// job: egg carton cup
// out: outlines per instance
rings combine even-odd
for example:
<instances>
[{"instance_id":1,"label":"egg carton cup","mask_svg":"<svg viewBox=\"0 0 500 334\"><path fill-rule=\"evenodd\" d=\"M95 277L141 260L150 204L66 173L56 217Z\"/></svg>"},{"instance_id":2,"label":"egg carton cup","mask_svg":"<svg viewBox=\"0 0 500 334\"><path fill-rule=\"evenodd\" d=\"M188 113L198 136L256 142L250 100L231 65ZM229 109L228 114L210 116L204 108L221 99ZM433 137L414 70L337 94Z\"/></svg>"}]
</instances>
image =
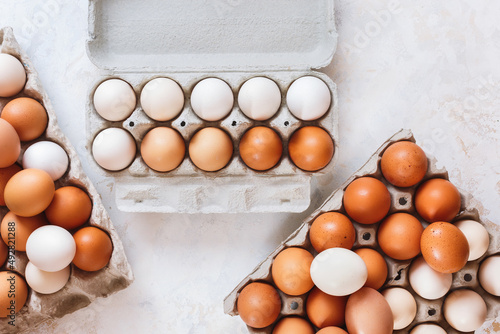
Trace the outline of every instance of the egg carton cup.
<instances>
[{"instance_id":1,"label":"egg carton cup","mask_svg":"<svg viewBox=\"0 0 500 334\"><path fill-rule=\"evenodd\" d=\"M101 197L83 170L78 156L75 149L59 127L57 121L55 112L48 96L42 86L33 64L16 40L12 28L5 27L0 30L0 52L10 54L19 59L24 66L27 74L27 82L22 92L11 98L0 98L0 110L13 98L22 97L31 97L42 103L48 113L48 126L44 134L35 141L52 141L62 146L68 155L70 162L68 170L61 179L55 182L57 188L70 185L85 189L92 200L93 206L90 221L83 226L95 226L107 232L113 242L113 249L110 261L107 266L97 272L86 272L72 265L70 279L63 289L53 294L40 294L30 289L26 304L15 316L15 327L8 324L9 318L0 319L0 332L4 333L27 332L33 327L46 320L62 317L86 306L99 297L105 297L123 289L130 285L134 279L132 271L125 254L122 243L103 205ZM25 270L28 260L25 252L15 251L15 264L13 270L24 276ZM22 151L18 163L20 164L24 150L34 142L22 143ZM0 207L0 219L8 212L6 207ZM7 262L0 270L12 270Z\"/></svg>"},{"instance_id":2,"label":"egg carton cup","mask_svg":"<svg viewBox=\"0 0 500 334\"><path fill-rule=\"evenodd\" d=\"M232 14L219 17L218 7L209 1L170 1L148 0L143 5L117 6L112 2L91 0L89 11L89 39L86 47L90 58L105 73L90 89L87 106L88 159L101 175L116 178L115 195L119 210L134 212L185 212L189 213L246 212L302 212L310 206L310 185L312 176L331 173L337 160L338 138L338 123L337 86L327 75L315 69L330 64L337 42L332 0L321 0L315 8L300 0L288 4L272 3L267 1L241 2L224 8ZM227 166L217 172L206 172L196 167L186 155L180 166L169 172L157 172L147 166L140 155L140 144L148 131L159 126L171 127L180 133L187 145L195 132L202 128L212 126L223 130L231 136L234 149L233 156ZM287 143L294 130L307 125L319 126L329 133L335 145L334 157L326 167L316 172L306 172L295 166L288 156ZM302 121L292 115L286 106L286 93L292 82L303 76L316 76L326 83L331 93L332 101L327 113L316 121ZM255 171L245 165L238 154L238 144L245 131L254 126L266 126L276 130L283 142L283 156L275 167L267 171ZM169 122L157 122L148 117L140 106L140 92L147 82L157 77L166 77L178 82L184 93L185 101L183 109L179 116ZM100 167L93 159L91 149L94 138L103 130L112 127L122 128L131 133L137 144L137 154L131 165L122 171L110 172ZM278 112L268 121L255 121L245 116L238 106L237 100L239 88L249 79L262 76L273 80L280 88L282 99ZM229 115L220 121L208 122L198 117L191 108L190 97L194 86L204 78L220 78L232 88L235 103ZM93 105L93 95L99 84L110 78L124 79L134 88L138 103L130 117L120 122L110 122L98 115ZM123 23L131 19L146 26L133 30ZM164 28L162 39L153 27ZM144 50L131 49L133 44L144 45ZM272 20L262 13L263 7L271 13ZM256 50L245 50L257 40ZM183 21L171 16L183 12ZM161 18L156 13L150 13L152 9L162 13ZM243 51L233 53L238 47Z\"/></svg>"},{"instance_id":3,"label":"egg carton cup","mask_svg":"<svg viewBox=\"0 0 500 334\"><path fill-rule=\"evenodd\" d=\"M365 176L375 177L383 182L387 187L391 195L391 208L388 215L397 212L404 212L417 215L412 201L417 187L426 180L437 177L448 179L448 174L446 170L437 168L436 159L428 155L429 165L427 172L423 180L416 185L408 188L397 188L386 181L382 175L379 162L383 153L388 146L395 142L403 140L416 142L410 130L401 130L384 143L359 170L354 173L345 183L332 193L326 201L307 218L303 222L299 228L295 231L284 241L263 261L248 276L244 278L224 300L224 312L232 316L238 316L237 301L239 294L246 285L255 281L266 282L276 287L272 280L271 270L274 259L283 249L296 246L303 248L311 252L315 257L317 253L312 246L309 240L309 229L315 219L324 212L338 211L346 215L343 205L343 195L346 188L354 179ZM448 334L457 334L464 333L455 330L444 320L443 309L443 302L447 295L437 300L426 300L417 295L409 284L408 271L411 260L401 261L395 260L385 255L377 244L376 233L379 223L368 225L363 225L353 221L356 232L356 241L353 248L368 247L375 249L384 256L388 266L388 277L383 287L379 291L391 287L401 287L411 292L417 303L417 314L413 322L403 330L394 330L395 334L407 333L418 324L426 322L436 323L445 329ZM490 244L486 253L477 260L468 262L465 267L453 275L451 291L463 288L471 289L479 293L485 301L488 309L487 320L492 320L500 315L500 298L492 295L483 290L479 283L477 275L479 266L482 260L489 256L500 253L500 226L488 221L481 220L471 195L460 190L462 203L460 212L454 220L471 219L479 222L484 225L490 235ZM289 296L278 289L282 302L282 307L280 315L277 321L268 327L261 329L248 327L249 333L258 334L270 334L274 326L281 318L293 315L307 318L305 305L308 293L298 296Z\"/></svg>"}]
</instances>

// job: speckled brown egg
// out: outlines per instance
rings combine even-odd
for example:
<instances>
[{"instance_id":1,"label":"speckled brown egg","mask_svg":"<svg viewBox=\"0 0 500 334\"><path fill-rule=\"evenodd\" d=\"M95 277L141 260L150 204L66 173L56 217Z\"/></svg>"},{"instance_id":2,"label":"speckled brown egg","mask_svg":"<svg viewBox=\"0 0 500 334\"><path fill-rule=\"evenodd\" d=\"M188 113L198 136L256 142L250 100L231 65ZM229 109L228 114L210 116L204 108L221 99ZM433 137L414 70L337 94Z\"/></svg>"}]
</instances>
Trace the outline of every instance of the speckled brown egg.
<instances>
[{"instance_id":1,"label":"speckled brown egg","mask_svg":"<svg viewBox=\"0 0 500 334\"><path fill-rule=\"evenodd\" d=\"M272 265L272 277L274 282L279 289L289 295L297 296L308 292L314 285L310 273L311 264L313 260L313 256L311 253L304 249L296 247L292 247L283 250L275 258Z\"/></svg>"},{"instance_id":2,"label":"speckled brown egg","mask_svg":"<svg viewBox=\"0 0 500 334\"><path fill-rule=\"evenodd\" d=\"M449 222L459 213L461 205L461 198L458 190L450 181L439 178L435 178L428 180L419 186L415 195L415 207L420 216L424 219L429 222L444 221Z\"/></svg>"},{"instance_id":3,"label":"speckled brown egg","mask_svg":"<svg viewBox=\"0 0 500 334\"><path fill-rule=\"evenodd\" d=\"M5 168L0 168L0 206L5 206L4 194L4 190L7 183L10 179L13 176L17 173L23 169L17 164L14 164L10 166Z\"/></svg>"},{"instance_id":4,"label":"speckled brown egg","mask_svg":"<svg viewBox=\"0 0 500 334\"><path fill-rule=\"evenodd\" d=\"M275 322L279 315L281 310L281 300L277 290L269 284L260 282L252 282L243 288L238 297L237 304L237 310L241 318L248 326L256 328L264 328Z\"/></svg>"},{"instance_id":5,"label":"speckled brown egg","mask_svg":"<svg viewBox=\"0 0 500 334\"><path fill-rule=\"evenodd\" d=\"M203 170L210 172L217 171L225 167L229 162L233 154L233 144L229 135L221 129L213 127L208 127L200 130L191 138L189 145L189 156L194 165Z\"/></svg>"},{"instance_id":6,"label":"speckled brown egg","mask_svg":"<svg viewBox=\"0 0 500 334\"><path fill-rule=\"evenodd\" d=\"M426 227L421 236L421 247L422 255L427 264L433 269L441 273L455 273L464 267L468 261L469 253L469 245L465 236L461 230L452 224L447 222L435 222Z\"/></svg>"},{"instance_id":7,"label":"speckled brown egg","mask_svg":"<svg viewBox=\"0 0 500 334\"><path fill-rule=\"evenodd\" d=\"M380 253L373 249L369 248L360 248L353 251L362 258L365 263L368 272L368 276L364 286L372 288L377 290L382 287L385 282L387 278L388 273L388 269L387 264L384 258Z\"/></svg>"},{"instance_id":8,"label":"speckled brown egg","mask_svg":"<svg viewBox=\"0 0 500 334\"><path fill-rule=\"evenodd\" d=\"M166 127L158 127L149 131L144 138L141 144L141 155L145 163L151 168L159 172L167 172L175 169L181 164L185 157L186 147L184 140L180 134L174 129Z\"/></svg>"},{"instance_id":9,"label":"speckled brown egg","mask_svg":"<svg viewBox=\"0 0 500 334\"><path fill-rule=\"evenodd\" d=\"M421 181L427 172L428 164L427 158L424 151L419 146L412 142L408 141L400 141L390 145L384 152L381 159L381 170L387 181L396 186L401 187L409 187L414 185Z\"/></svg>"},{"instance_id":10,"label":"speckled brown egg","mask_svg":"<svg viewBox=\"0 0 500 334\"><path fill-rule=\"evenodd\" d=\"M112 241L106 232L96 227L90 226L79 229L73 236L76 246L76 252L72 263L79 268L86 271L97 271L105 267L108 263L111 257L113 249Z\"/></svg>"},{"instance_id":11,"label":"speckled brown egg","mask_svg":"<svg viewBox=\"0 0 500 334\"><path fill-rule=\"evenodd\" d=\"M50 205L45 211L46 217L50 223L64 228L69 230L79 227L89 220L92 212L92 202L88 194L80 188L72 186L67 186L59 188L55 192L54 197Z\"/></svg>"},{"instance_id":12,"label":"speckled brown egg","mask_svg":"<svg viewBox=\"0 0 500 334\"><path fill-rule=\"evenodd\" d=\"M276 165L281 158L283 150L283 146L281 138L275 131L270 128L262 126L258 126L252 128L246 132L242 137L239 144L239 154L244 163L249 167L255 170L262 171L270 169Z\"/></svg>"},{"instance_id":13,"label":"speckled brown egg","mask_svg":"<svg viewBox=\"0 0 500 334\"><path fill-rule=\"evenodd\" d=\"M319 253L326 249L336 247L340 247L348 249L351 249L356 239L356 231L350 219L341 213L337 212L326 212L317 217L312 224L309 231L309 238L314 249Z\"/></svg>"},{"instance_id":14,"label":"speckled brown egg","mask_svg":"<svg viewBox=\"0 0 500 334\"><path fill-rule=\"evenodd\" d=\"M21 141L31 141L41 136L44 132L48 123L48 117L45 108L37 101L31 98L25 97L21 97L13 100L6 104L1 114L1 118L9 122L15 129L18 134Z\"/></svg>"},{"instance_id":15,"label":"speckled brown egg","mask_svg":"<svg viewBox=\"0 0 500 334\"><path fill-rule=\"evenodd\" d=\"M332 139L328 132L319 127L313 126L305 126L294 132L289 141L288 148L290 158L295 165L301 169L307 171L316 171L321 169L328 165L334 154L334 144Z\"/></svg>"},{"instance_id":16,"label":"speckled brown egg","mask_svg":"<svg viewBox=\"0 0 500 334\"><path fill-rule=\"evenodd\" d=\"M272 334L314 334L314 330L310 323L306 320L302 318L293 316L289 316L282 319L277 323L272 332Z\"/></svg>"},{"instance_id":17,"label":"speckled brown egg","mask_svg":"<svg viewBox=\"0 0 500 334\"><path fill-rule=\"evenodd\" d=\"M53 198L55 190L55 185L50 175L45 171L37 169L24 169L13 176L8 182L5 188L4 197L7 207L14 213L19 216L26 217L31 217L41 213L49 206Z\"/></svg>"},{"instance_id":18,"label":"speckled brown egg","mask_svg":"<svg viewBox=\"0 0 500 334\"><path fill-rule=\"evenodd\" d=\"M309 319L315 327L322 328L329 326L343 326L345 322L345 309L347 301L347 296L335 296L329 295L323 292L316 287L314 287L308 295L306 303L306 311Z\"/></svg>"},{"instance_id":19,"label":"speckled brown egg","mask_svg":"<svg viewBox=\"0 0 500 334\"><path fill-rule=\"evenodd\" d=\"M348 215L354 220L362 224L372 224L378 222L386 216L391 206L391 199L390 194L386 186L378 179L371 177L360 177L349 184L345 190L343 200L344 207Z\"/></svg>"},{"instance_id":20,"label":"speckled brown egg","mask_svg":"<svg viewBox=\"0 0 500 334\"><path fill-rule=\"evenodd\" d=\"M15 319L15 314L22 309L26 302L28 294L28 287L23 277L16 273L8 271L2 271L0 274L0 318L6 318L11 315L10 321ZM15 290L15 294L11 292Z\"/></svg>"},{"instance_id":21,"label":"speckled brown egg","mask_svg":"<svg viewBox=\"0 0 500 334\"><path fill-rule=\"evenodd\" d=\"M420 253L420 241L422 233L424 229L419 220L412 215L407 213L399 212L400 213L395 213L385 218L380 225L377 232L377 237L378 243L383 252L393 259L400 260L406 260L411 259Z\"/></svg>"},{"instance_id":22,"label":"speckled brown egg","mask_svg":"<svg viewBox=\"0 0 500 334\"><path fill-rule=\"evenodd\" d=\"M26 251L26 242L33 231L42 226L48 224L44 214L43 213L32 217L21 217L16 215L12 212L8 212L3 219L0 226L1 235L5 243L13 245L16 251Z\"/></svg>"},{"instance_id":23,"label":"speckled brown egg","mask_svg":"<svg viewBox=\"0 0 500 334\"><path fill-rule=\"evenodd\" d=\"M17 160L20 154L21 150L21 143L18 135L16 131L12 125L5 120L0 118L0 168L5 168L10 166L14 164Z\"/></svg>"}]
</instances>

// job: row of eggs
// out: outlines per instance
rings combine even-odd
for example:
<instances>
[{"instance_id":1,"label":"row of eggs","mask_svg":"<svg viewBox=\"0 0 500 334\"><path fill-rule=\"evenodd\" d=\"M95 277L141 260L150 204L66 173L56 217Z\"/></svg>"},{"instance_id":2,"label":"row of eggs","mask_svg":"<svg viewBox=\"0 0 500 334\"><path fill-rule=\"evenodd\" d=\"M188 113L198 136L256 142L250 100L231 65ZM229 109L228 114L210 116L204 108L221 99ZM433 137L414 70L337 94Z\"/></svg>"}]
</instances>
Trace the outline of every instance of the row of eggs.
<instances>
[{"instance_id":1,"label":"row of eggs","mask_svg":"<svg viewBox=\"0 0 500 334\"><path fill-rule=\"evenodd\" d=\"M325 167L332 159L334 152L334 144L330 135L323 128L315 126L306 126L294 131L288 142L288 154L292 162L301 169L307 171L316 171ZM173 170L181 164L186 154L186 145L182 136L176 130L169 127L156 127L149 131L142 140L140 152L143 160L152 169L159 172L165 172ZM188 146L189 157L194 165L204 171L213 172L222 169L230 162L234 152L233 142L229 134L217 127L205 127L198 131L190 138ZM239 142L238 149L239 155L245 164L252 169L258 171L265 171L271 169L279 163L283 153L283 142L279 135L273 129L263 126L256 126L245 132ZM136 144L132 135L123 128L106 128L96 136L92 145L92 151L94 159L102 168L112 171L118 171L126 168L134 161L136 154Z\"/></svg>"},{"instance_id":2,"label":"row of eggs","mask_svg":"<svg viewBox=\"0 0 500 334\"><path fill-rule=\"evenodd\" d=\"M331 93L325 82L314 76L304 76L295 80L289 87L286 94L286 103L289 110L297 119L305 121L312 121L320 118L328 112L332 101ZM170 78L161 77L150 80L142 89L140 93L140 103L143 111L153 120L162 122L172 120L180 114L185 104L185 95L179 84ZM237 99L239 108L248 118L258 121L263 121L271 118L279 111L282 101L282 96L279 86L272 80L266 77L254 77L243 83L238 92ZM190 96L190 105L195 114L204 121L218 121L226 117L233 110L234 100L234 95L230 86L222 79L211 77L199 81L192 90ZM110 121L122 121L128 118L136 108L137 100L135 91L129 83L121 79L113 78L100 83L95 90L93 97L93 105L96 112L104 119Z\"/></svg>"},{"instance_id":3,"label":"row of eggs","mask_svg":"<svg viewBox=\"0 0 500 334\"><path fill-rule=\"evenodd\" d=\"M328 212L321 214L313 220L309 230L308 239L317 256L300 245L285 248L275 257L270 268L271 282L258 281L247 284L238 296L237 309L243 321L252 328L264 328L275 323L271 333L299 333L295 328L302 328L301 333L314 333L313 325L320 329L319 333L345 333L343 326L351 333L387 333L406 328L414 321L417 313L417 303L411 291L427 300L435 300L446 296L443 307L444 318L454 328L460 331L472 331L480 327L486 319L487 306L481 295L470 289L461 289L450 292L454 274L461 270L467 262L480 259L489 248L489 233L481 223L471 220L462 220L450 223L457 215L461 207L460 194L451 182L438 178L431 178L419 184L427 173L427 158L419 146L406 140L391 144L384 152L380 162L380 169L386 181L397 187L417 186L414 205L419 216L404 212L398 212L387 215L391 206L391 195L382 180L369 176L359 177L350 183L344 191L343 206L345 212ZM500 273L500 254L483 259L477 275L482 289L494 296L500 296L500 284L497 278ZM383 254L397 261L412 260L407 276L411 290L400 287L384 287L389 272ZM305 309L308 319L294 316L278 319L283 307L278 289L288 296L299 296L307 294ZM377 243L383 253L374 248L364 247L352 250L357 234L351 219L362 225L377 224ZM425 322L413 328L410 333L446 333L439 325ZM431 224L424 229L421 219Z\"/></svg>"},{"instance_id":4,"label":"row of eggs","mask_svg":"<svg viewBox=\"0 0 500 334\"><path fill-rule=\"evenodd\" d=\"M0 119L0 206L6 206L9 211L3 217L0 227L0 232L3 242L0 242L0 265L7 263L6 268L12 270L19 270L16 252L25 252L29 261L25 269L25 278L14 271L0 271L0 317L7 317L20 310L26 302L28 294L28 285L35 291L44 294L55 293L64 287L70 278L70 263L85 271L97 271L106 266L110 259L113 247L111 239L105 231L93 226L84 226L90 219L93 208L92 200L85 190L73 185L67 185L56 188L55 181L59 180L66 174L70 163L68 155L62 146L52 141L42 140L29 145L23 152L23 143L39 140L45 132L49 121L46 110L40 102L29 97L14 97L22 91L26 83L27 75L21 62L12 55L0 53L0 97L12 98L1 110ZM22 167L16 163L22 155ZM14 288L15 294L10 293Z\"/></svg>"}]
</instances>

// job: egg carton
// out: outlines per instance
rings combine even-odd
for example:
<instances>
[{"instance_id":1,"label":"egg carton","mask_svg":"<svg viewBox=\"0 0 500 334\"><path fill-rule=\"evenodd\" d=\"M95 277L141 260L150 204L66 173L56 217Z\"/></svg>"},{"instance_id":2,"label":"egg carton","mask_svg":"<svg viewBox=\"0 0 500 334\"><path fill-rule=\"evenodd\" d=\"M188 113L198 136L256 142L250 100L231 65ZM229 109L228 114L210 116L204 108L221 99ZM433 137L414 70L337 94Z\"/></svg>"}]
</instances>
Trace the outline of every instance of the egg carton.
<instances>
[{"instance_id":1,"label":"egg carton","mask_svg":"<svg viewBox=\"0 0 500 334\"><path fill-rule=\"evenodd\" d=\"M383 182L387 187L391 195L391 208L388 214L399 212L404 212L417 215L413 203L414 194L418 185L428 179L436 177L448 179L448 174L446 170L437 168L436 159L427 155L429 162L429 166L423 181L414 186L407 188L397 188L386 181L382 175L379 162L384 151L392 143L403 140L416 142L410 130L401 130L384 143L371 157L366 164L353 174L345 183L332 193L326 201L307 218L303 222L301 226L284 241L244 279L236 287L224 300L224 313L234 316L238 315L237 302L239 294L247 284L257 281L266 282L276 287L271 276L271 269L274 258L285 248L296 246L301 247L311 252L314 256L318 254L312 246L309 240L309 230L312 223L318 216L325 212L336 211L346 214L343 205L343 195L346 188L354 179L365 176L375 177ZM375 249L383 255L388 265L388 277L384 285L379 291L389 287L402 287L411 292L417 303L417 314L413 322L405 329L393 331L397 334L407 333L418 324L426 322L432 322L438 324L445 329L448 334L460 334L445 321L443 314L443 303L446 296L436 300L426 300L417 295L409 284L408 273L411 260L401 261L395 260L385 255L377 244L376 237L377 228L379 224L365 225L353 222L356 232L356 241L353 248L368 247ZM460 212L454 220L471 219L482 223L490 234L490 244L486 253L477 260L468 262L465 267L453 275L453 280L450 292L462 288L472 289L480 294L486 302L488 308L487 319L493 319L500 315L500 298L492 295L483 290L479 283L477 275L479 265L484 258L500 252L500 226L488 221L481 221L477 208L473 205L472 196L460 191L462 203ZM300 296L289 296L278 290L282 301L282 307L280 315L277 321L268 327L261 329L248 327L249 333L260 334L270 334L274 325L283 317L293 315L307 318L305 306L308 293Z\"/></svg>"},{"instance_id":2,"label":"egg carton","mask_svg":"<svg viewBox=\"0 0 500 334\"><path fill-rule=\"evenodd\" d=\"M326 75L315 69L329 64L335 51L337 41L332 0L319 1L316 7L302 1L281 3L259 0L251 2L238 2L230 5L209 1L197 0L192 2L151 0L119 7L115 1L91 0L89 12L89 39L87 48L90 59L106 73L90 89L87 106L88 148L89 160L100 174L116 178L115 194L118 208L124 211L144 212L302 212L310 206L310 183L313 175L331 173L336 161L337 153L327 166L317 172L306 172L296 167L287 155L287 143L292 133L300 127L308 125L318 126L330 132L337 152L338 146L338 113L336 84ZM177 129L187 144L194 133L203 127L214 126L227 132L233 141L234 153L229 165L216 172L206 172L194 166L187 154L179 167L169 172L157 172L149 168L141 158L139 149L131 166L122 171L112 172L103 169L94 161L90 148L95 137L103 129L114 127L125 129L133 136L139 148L145 135L151 128L165 126ZM307 75L316 76L325 82L331 92L332 102L328 111L322 118L314 121L302 121L292 115L286 106L286 91L295 79ZM267 126L277 131L284 144L283 156L276 167L264 172L255 171L246 166L238 155L238 143L245 131L256 125ZM181 114L172 121L158 122L149 118L140 107L140 92L147 82L157 77L167 77L177 82L184 92L185 104ZM280 87L282 98L281 106L275 116L266 121L255 121L246 117L238 107L237 98L239 89L246 80L262 76L272 79ZM190 104L190 95L195 85L203 78L215 77L224 80L232 89L235 100L231 113L221 121L209 122L200 119L193 111ZM98 115L93 105L93 94L100 83L111 78L121 78L133 87L138 101L135 109L129 118L121 122L109 122ZM133 20L137 25L125 25L126 20ZM182 20L177 19L182 11Z\"/></svg>"},{"instance_id":3,"label":"egg carton","mask_svg":"<svg viewBox=\"0 0 500 334\"><path fill-rule=\"evenodd\" d=\"M40 294L30 289L26 304L16 315L15 327L8 324L9 318L0 319L0 332L5 333L25 332L42 322L49 319L58 318L71 313L88 305L98 297L105 297L129 286L133 280L133 274L127 259L120 239L103 205L100 195L84 172L76 151L58 125L55 112L48 96L42 86L33 64L16 40L12 28L6 26L0 30L0 52L10 54L19 59L24 66L27 74L27 82L22 92L12 98L0 98L0 111L11 99L19 97L30 97L42 103L48 114L48 126L44 134L35 141L22 143L22 150L18 163L20 164L23 153L27 147L36 141L49 140L62 146L68 155L70 162L68 170L63 177L55 182L56 188L72 185L86 190L93 203L92 213L89 222L82 226L96 226L107 232L113 242L113 251L108 265L99 271L93 272L86 272L72 265L70 279L63 289L53 294ZM15 251L15 258L14 271L24 276L25 270L28 260L25 252ZM7 208L0 206L0 220L8 212ZM0 270L12 270L7 262Z\"/></svg>"}]
</instances>

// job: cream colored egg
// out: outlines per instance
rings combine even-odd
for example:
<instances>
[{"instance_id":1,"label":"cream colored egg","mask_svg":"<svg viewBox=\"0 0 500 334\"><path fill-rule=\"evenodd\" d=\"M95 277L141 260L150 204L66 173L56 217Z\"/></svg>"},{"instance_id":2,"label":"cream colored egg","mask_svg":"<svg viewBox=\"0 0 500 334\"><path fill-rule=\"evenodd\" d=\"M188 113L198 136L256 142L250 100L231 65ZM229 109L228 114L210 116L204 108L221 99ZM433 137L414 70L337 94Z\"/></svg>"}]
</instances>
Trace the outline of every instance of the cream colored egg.
<instances>
[{"instance_id":1,"label":"cream colored egg","mask_svg":"<svg viewBox=\"0 0 500 334\"><path fill-rule=\"evenodd\" d=\"M473 220L462 220L453 224L457 227L462 231L466 238L468 242L469 246L469 256L468 261L472 261L476 260L485 254L489 246L490 239L488 232L484 226L478 222Z\"/></svg>"},{"instance_id":2,"label":"cream colored egg","mask_svg":"<svg viewBox=\"0 0 500 334\"><path fill-rule=\"evenodd\" d=\"M92 147L93 156L96 162L103 168L112 171L119 171L129 166L135 158L136 152L136 144L131 134L120 128L108 128L99 133L94 140Z\"/></svg>"},{"instance_id":3,"label":"cream colored egg","mask_svg":"<svg viewBox=\"0 0 500 334\"><path fill-rule=\"evenodd\" d=\"M388 303L391 308L394 320L394 330L399 330L405 328L412 323L415 318L417 311L417 305L415 299L411 293L407 290L402 288L394 287L383 290L382 294Z\"/></svg>"},{"instance_id":4,"label":"cream colored egg","mask_svg":"<svg viewBox=\"0 0 500 334\"><path fill-rule=\"evenodd\" d=\"M142 108L147 115L154 120L159 121L167 121L172 119L179 115L183 108L184 104L184 94L180 86L173 79L163 78L156 78L148 82L144 87L141 92L140 100Z\"/></svg>"},{"instance_id":5,"label":"cream colored egg","mask_svg":"<svg viewBox=\"0 0 500 334\"><path fill-rule=\"evenodd\" d=\"M132 87L126 82L120 79L110 79L101 83L97 88L94 94L93 101L95 109L100 116L109 121L120 121L124 120L131 115L136 105L136 96Z\"/></svg>"},{"instance_id":6,"label":"cream colored egg","mask_svg":"<svg viewBox=\"0 0 500 334\"><path fill-rule=\"evenodd\" d=\"M194 112L202 119L206 121L217 121L222 119L228 115L232 109L234 102L234 95L229 85L221 79L215 78L206 78L197 83L191 94L191 106Z\"/></svg>"},{"instance_id":7,"label":"cream colored egg","mask_svg":"<svg viewBox=\"0 0 500 334\"><path fill-rule=\"evenodd\" d=\"M238 96L238 104L242 112L249 118L255 120L267 120L276 114L281 104L281 93L277 84L271 79L264 77L254 77L245 82L240 89Z\"/></svg>"},{"instance_id":8,"label":"cream colored egg","mask_svg":"<svg viewBox=\"0 0 500 334\"><path fill-rule=\"evenodd\" d=\"M23 88L26 82L26 73L24 67L20 61L12 55L4 53L0 53L0 97L10 97L15 95L19 93Z\"/></svg>"},{"instance_id":9,"label":"cream colored egg","mask_svg":"<svg viewBox=\"0 0 500 334\"><path fill-rule=\"evenodd\" d=\"M69 279L70 275L70 266L65 267L61 270L54 272L50 272L44 271L38 268L29 261L25 270L25 277L28 284L33 290L39 293L44 294L51 294L56 292L60 290L65 286Z\"/></svg>"},{"instance_id":10,"label":"cream colored egg","mask_svg":"<svg viewBox=\"0 0 500 334\"><path fill-rule=\"evenodd\" d=\"M454 328L459 331L466 332L474 331L482 325L486 319L487 311L487 307L485 302L481 296L477 292L467 289L460 289L454 291L445 298L443 309L444 307L444 316L447 322Z\"/></svg>"},{"instance_id":11,"label":"cream colored egg","mask_svg":"<svg viewBox=\"0 0 500 334\"><path fill-rule=\"evenodd\" d=\"M311 277L315 285L322 291L330 295L337 296L344 296L352 294L361 288L366 282L368 275L367 268L362 258L354 252L348 249L336 247L327 249L317 255L314 259L311 265L310 270Z\"/></svg>"},{"instance_id":12,"label":"cream colored egg","mask_svg":"<svg viewBox=\"0 0 500 334\"><path fill-rule=\"evenodd\" d=\"M445 330L441 327L438 325L431 323L426 323L418 325L411 330L410 334L447 334Z\"/></svg>"},{"instance_id":13,"label":"cream colored egg","mask_svg":"<svg viewBox=\"0 0 500 334\"><path fill-rule=\"evenodd\" d=\"M500 255L495 255L487 258L481 263L478 274L479 281L484 290L491 294L496 296L500 296Z\"/></svg>"},{"instance_id":14,"label":"cream colored egg","mask_svg":"<svg viewBox=\"0 0 500 334\"><path fill-rule=\"evenodd\" d=\"M304 76L294 81L289 88L287 93L286 100L288 108L293 115L299 119L306 121L309 121L318 119L328 112L331 104L331 93L327 85L319 78L312 76Z\"/></svg>"},{"instance_id":15,"label":"cream colored egg","mask_svg":"<svg viewBox=\"0 0 500 334\"><path fill-rule=\"evenodd\" d=\"M436 271L429 266L421 256L414 259L411 264L409 272L409 282L414 291L423 298L430 300L438 299L442 297L450 290L452 283L452 273L441 273Z\"/></svg>"}]
</instances>

